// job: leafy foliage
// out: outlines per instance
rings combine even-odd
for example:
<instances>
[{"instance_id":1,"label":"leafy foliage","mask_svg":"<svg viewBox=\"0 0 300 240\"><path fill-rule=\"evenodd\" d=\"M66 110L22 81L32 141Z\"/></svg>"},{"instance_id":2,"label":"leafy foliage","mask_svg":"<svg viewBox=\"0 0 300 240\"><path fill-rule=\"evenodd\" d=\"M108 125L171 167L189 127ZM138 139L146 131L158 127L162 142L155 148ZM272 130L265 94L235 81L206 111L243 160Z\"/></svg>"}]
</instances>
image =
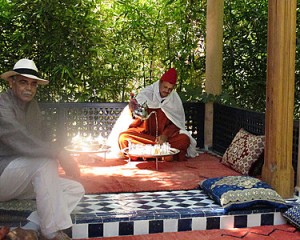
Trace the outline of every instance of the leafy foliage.
<instances>
[{"instance_id":1,"label":"leafy foliage","mask_svg":"<svg viewBox=\"0 0 300 240\"><path fill-rule=\"evenodd\" d=\"M227 92L238 106L241 106L259 111L265 111L266 83L267 45L268 1L264 0L262 1L249 0L245 1L229 1L224 13L224 59L223 63L224 71L223 91Z\"/></svg>"},{"instance_id":2,"label":"leafy foliage","mask_svg":"<svg viewBox=\"0 0 300 240\"><path fill-rule=\"evenodd\" d=\"M43 77L49 79L51 83L46 87L40 88L38 97L42 101L83 101L87 102L106 101L127 101L131 91L137 91L141 88L157 80L165 70L172 66L177 68L179 77L179 91L186 86L192 85L196 86L200 85L203 78L204 71L203 67L194 68L194 65L199 65L198 43L203 37L205 30L205 8L204 1L149 1L127 0L111 1L81 0L67 1L53 0L46 2L41 0L29 1L11 0L4 3L15 11L4 10L8 18L5 27L7 31L0 36L10 45L4 48L2 72L12 68L13 63L18 59L26 57L34 59L37 64L42 71ZM205 60L202 53L202 65Z\"/></svg>"},{"instance_id":3,"label":"leafy foliage","mask_svg":"<svg viewBox=\"0 0 300 240\"><path fill-rule=\"evenodd\" d=\"M143 87L159 79L163 72L171 67L176 67L179 76L177 90L184 101L216 101L258 111L265 111L265 100L267 44L268 0L252 0L226 1L224 13L223 90L220 96L213 96L205 92L205 43L206 21L206 0L63 0L51 0L47 1L37 0L0 0L0 44L2 51L0 58L0 73L9 70L17 60L25 57L33 59L41 71L42 76L51 81L48 86L40 88L38 97L40 101L81 102L113 102L128 101L130 92L137 92ZM300 103L299 50L299 41L297 41L295 113L298 112ZM5 82L1 82L0 88L6 88ZM297 27L300 22L297 15ZM297 40L300 36L297 28Z\"/></svg>"}]
</instances>

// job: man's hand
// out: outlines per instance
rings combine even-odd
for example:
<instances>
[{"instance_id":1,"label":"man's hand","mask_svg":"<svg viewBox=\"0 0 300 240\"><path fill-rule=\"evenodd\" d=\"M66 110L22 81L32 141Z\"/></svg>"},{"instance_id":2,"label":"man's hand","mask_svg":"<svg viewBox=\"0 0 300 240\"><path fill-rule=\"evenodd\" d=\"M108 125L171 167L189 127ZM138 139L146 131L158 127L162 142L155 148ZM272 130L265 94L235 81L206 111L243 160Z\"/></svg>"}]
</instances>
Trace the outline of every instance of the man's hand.
<instances>
[{"instance_id":1,"label":"man's hand","mask_svg":"<svg viewBox=\"0 0 300 240\"><path fill-rule=\"evenodd\" d=\"M59 162L68 177L69 176L75 178L79 178L80 176L80 169L77 162L74 159L67 151L63 150L58 156Z\"/></svg>"},{"instance_id":2,"label":"man's hand","mask_svg":"<svg viewBox=\"0 0 300 240\"><path fill-rule=\"evenodd\" d=\"M161 135L156 138L156 142L159 144L163 144L163 143L168 141L168 137L165 135Z\"/></svg>"},{"instance_id":3,"label":"man's hand","mask_svg":"<svg viewBox=\"0 0 300 240\"><path fill-rule=\"evenodd\" d=\"M138 103L136 99L135 98L131 98L129 102L129 107L130 111L133 111L137 109L138 107Z\"/></svg>"}]
</instances>

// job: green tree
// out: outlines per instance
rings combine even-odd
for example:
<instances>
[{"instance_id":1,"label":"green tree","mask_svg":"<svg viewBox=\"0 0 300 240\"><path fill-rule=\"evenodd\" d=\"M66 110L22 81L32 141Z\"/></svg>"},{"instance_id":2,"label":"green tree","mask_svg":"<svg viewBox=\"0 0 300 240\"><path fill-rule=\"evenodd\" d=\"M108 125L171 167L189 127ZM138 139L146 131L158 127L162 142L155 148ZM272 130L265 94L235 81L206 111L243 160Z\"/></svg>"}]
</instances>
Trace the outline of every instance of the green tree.
<instances>
[{"instance_id":1,"label":"green tree","mask_svg":"<svg viewBox=\"0 0 300 240\"><path fill-rule=\"evenodd\" d=\"M267 40L268 4L268 0L259 1L251 0L243 1L231 1L227 3L224 12L224 47L223 70L223 93L230 97L226 102L249 109L254 109L258 111L265 111L266 83Z\"/></svg>"},{"instance_id":2,"label":"green tree","mask_svg":"<svg viewBox=\"0 0 300 240\"><path fill-rule=\"evenodd\" d=\"M42 75L50 80L51 84L39 90L39 97L45 101L77 101L84 100L84 97L90 94L89 84L88 82L92 65L91 60L95 54L95 36L99 26L92 11L95 7L94 1L83 1L79 0L65 1L54 0L48 1L28 1L12 0L9 5L12 10L8 18L11 23L8 27L7 33L4 37L8 39L9 44L6 50L15 49L11 53L13 57L7 53L4 57L8 60L5 67L10 69L13 64L16 60L24 57L34 59L36 63L42 71Z\"/></svg>"},{"instance_id":3,"label":"green tree","mask_svg":"<svg viewBox=\"0 0 300 240\"><path fill-rule=\"evenodd\" d=\"M137 92L141 88L156 81L169 67L175 67L178 72L178 85L177 90L184 101L216 101L258 111L265 111L268 4L267 0L258 1L252 0L228 1L224 6L223 90L221 96L211 96L205 93L205 60L206 0L72 0L52 0L48 1L38 0L0 0L0 41L2 53L0 57L0 72L8 71L18 59L25 57L34 59L42 72L43 77L49 79L51 83L47 86L40 89L38 97L40 101L85 102L113 102L128 101L131 90ZM299 42L297 41L295 110L296 117L300 109ZM0 87L5 88L6 84L2 80ZM297 26L299 26L300 18L298 13L297 18ZM299 32L297 27L297 40L299 39Z\"/></svg>"}]
</instances>

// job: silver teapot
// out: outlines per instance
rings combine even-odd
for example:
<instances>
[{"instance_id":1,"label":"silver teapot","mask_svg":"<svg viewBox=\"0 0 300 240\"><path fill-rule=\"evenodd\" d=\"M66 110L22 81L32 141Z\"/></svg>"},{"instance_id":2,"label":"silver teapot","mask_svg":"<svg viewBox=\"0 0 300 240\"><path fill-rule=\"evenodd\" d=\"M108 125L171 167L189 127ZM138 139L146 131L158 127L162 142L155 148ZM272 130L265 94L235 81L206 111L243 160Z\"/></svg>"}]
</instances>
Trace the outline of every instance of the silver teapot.
<instances>
[{"instance_id":1,"label":"silver teapot","mask_svg":"<svg viewBox=\"0 0 300 240\"><path fill-rule=\"evenodd\" d=\"M156 127L156 139L158 136L158 124L157 115L156 111L151 111L153 112L148 113L148 107L147 102L142 103L144 104L140 104L136 105L136 106L135 110L132 111L132 115L142 120L146 120L153 114L155 115Z\"/></svg>"},{"instance_id":2,"label":"silver teapot","mask_svg":"<svg viewBox=\"0 0 300 240\"><path fill-rule=\"evenodd\" d=\"M148 107L147 102L143 102L145 103L139 104L137 105L136 109L132 112L133 116L142 119L140 120L144 120L148 119L151 114L148 114Z\"/></svg>"}]
</instances>

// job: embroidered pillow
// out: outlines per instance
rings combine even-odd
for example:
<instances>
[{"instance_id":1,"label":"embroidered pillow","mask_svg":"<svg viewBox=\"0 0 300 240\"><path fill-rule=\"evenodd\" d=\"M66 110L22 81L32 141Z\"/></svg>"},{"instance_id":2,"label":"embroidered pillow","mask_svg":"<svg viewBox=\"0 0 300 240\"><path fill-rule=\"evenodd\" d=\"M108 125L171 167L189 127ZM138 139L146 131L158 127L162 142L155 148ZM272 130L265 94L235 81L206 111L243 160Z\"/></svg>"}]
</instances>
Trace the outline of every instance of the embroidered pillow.
<instances>
[{"instance_id":1,"label":"embroidered pillow","mask_svg":"<svg viewBox=\"0 0 300 240\"><path fill-rule=\"evenodd\" d=\"M300 229L300 205L295 205L297 206L294 206L290 208L285 212L284 211L283 215L288 221L289 222L297 228Z\"/></svg>"},{"instance_id":2,"label":"embroidered pillow","mask_svg":"<svg viewBox=\"0 0 300 240\"><path fill-rule=\"evenodd\" d=\"M249 175L249 171L253 163L257 161L259 157L263 152L265 143L265 138L263 135L257 136L252 134L241 128L232 141L230 145L225 152L222 158L221 162L225 165L244 175Z\"/></svg>"},{"instance_id":3,"label":"embroidered pillow","mask_svg":"<svg viewBox=\"0 0 300 240\"><path fill-rule=\"evenodd\" d=\"M243 209L251 207L265 206L272 206L278 208L285 208L287 207L283 198L266 183L256 178L248 176L227 176L225 177L210 178L201 182L200 186L204 191L209 196L215 201L223 207L224 207L225 211Z\"/></svg>"},{"instance_id":4,"label":"embroidered pillow","mask_svg":"<svg viewBox=\"0 0 300 240\"><path fill-rule=\"evenodd\" d=\"M262 170L264 162L264 150L261 155L259 157L257 161L256 161L252 164L250 169L249 170L248 175L251 176L260 178L261 174L262 174Z\"/></svg>"}]
</instances>

